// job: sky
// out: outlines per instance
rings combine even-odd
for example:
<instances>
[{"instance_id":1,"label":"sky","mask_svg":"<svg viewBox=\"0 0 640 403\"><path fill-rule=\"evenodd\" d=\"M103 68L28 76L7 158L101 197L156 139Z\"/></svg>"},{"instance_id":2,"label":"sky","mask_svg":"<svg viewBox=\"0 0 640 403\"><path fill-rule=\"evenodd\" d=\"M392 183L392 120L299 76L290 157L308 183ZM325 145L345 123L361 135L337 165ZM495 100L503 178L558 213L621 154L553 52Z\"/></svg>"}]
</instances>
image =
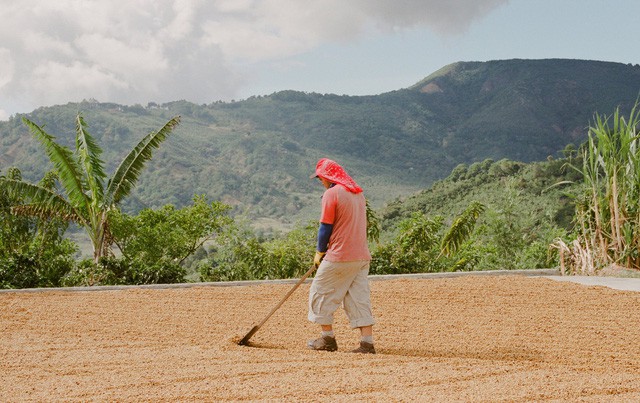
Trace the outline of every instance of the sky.
<instances>
[{"instance_id":1,"label":"sky","mask_svg":"<svg viewBox=\"0 0 640 403\"><path fill-rule=\"evenodd\" d=\"M287 90L348 95L374 95L408 87L448 64L460 61L566 58L638 64L640 60L638 21L640 1L634 0L97 0L0 0L0 120L41 107L93 99L127 105L157 103L184 100L201 104L235 100Z\"/></svg>"}]
</instances>

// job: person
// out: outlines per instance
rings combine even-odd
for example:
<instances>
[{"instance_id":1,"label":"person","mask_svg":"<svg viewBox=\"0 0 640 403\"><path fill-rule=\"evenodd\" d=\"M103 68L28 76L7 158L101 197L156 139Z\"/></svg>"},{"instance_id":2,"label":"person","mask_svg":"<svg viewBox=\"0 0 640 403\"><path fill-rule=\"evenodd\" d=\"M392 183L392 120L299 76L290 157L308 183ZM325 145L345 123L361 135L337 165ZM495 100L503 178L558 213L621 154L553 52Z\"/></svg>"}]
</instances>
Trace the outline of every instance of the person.
<instances>
[{"instance_id":1,"label":"person","mask_svg":"<svg viewBox=\"0 0 640 403\"><path fill-rule=\"evenodd\" d=\"M372 314L368 278L369 267L371 256L368 248L367 235L366 202L362 190L338 163L325 157L318 161L315 172L310 178L318 178L326 189L322 197L320 221L317 239L317 245L314 261L317 271L310 287L308 320L321 326L321 337L308 341L308 348L315 350L336 351L338 347L333 329L333 315L341 303L353 329L359 328L361 338L359 347L351 351L357 353L375 353L373 338L373 326L375 322Z\"/></svg>"}]
</instances>

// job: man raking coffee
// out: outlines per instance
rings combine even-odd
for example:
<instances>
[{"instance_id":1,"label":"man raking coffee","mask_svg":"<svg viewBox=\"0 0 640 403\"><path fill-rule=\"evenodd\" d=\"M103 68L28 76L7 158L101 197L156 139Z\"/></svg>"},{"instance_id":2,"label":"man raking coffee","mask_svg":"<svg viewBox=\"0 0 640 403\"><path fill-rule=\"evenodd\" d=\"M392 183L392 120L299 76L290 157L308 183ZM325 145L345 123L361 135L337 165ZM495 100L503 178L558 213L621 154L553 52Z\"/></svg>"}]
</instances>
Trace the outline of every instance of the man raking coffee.
<instances>
[{"instance_id":1,"label":"man raking coffee","mask_svg":"<svg viewBox=\"0 0 640 403\"><path fill-rule=\"evenodd\" d=\"M322 197L322 204L316 252L314 260L317 270L309 292L309 307L308 320L321 326L321 337L308 342L308 347L315 350L336 351L338 347L333 330L333 316L338 307L342 304L352 328L359 328L361 337L360 346L351 352L358 353L375 353L372 326L375 322L372 316L368 275L371 256L368 248L367 235L366 202L362 190L338 163L323 157L317 163L315 173L312 178L317 177L326 189Z\"/></svg>"}]
</instances>

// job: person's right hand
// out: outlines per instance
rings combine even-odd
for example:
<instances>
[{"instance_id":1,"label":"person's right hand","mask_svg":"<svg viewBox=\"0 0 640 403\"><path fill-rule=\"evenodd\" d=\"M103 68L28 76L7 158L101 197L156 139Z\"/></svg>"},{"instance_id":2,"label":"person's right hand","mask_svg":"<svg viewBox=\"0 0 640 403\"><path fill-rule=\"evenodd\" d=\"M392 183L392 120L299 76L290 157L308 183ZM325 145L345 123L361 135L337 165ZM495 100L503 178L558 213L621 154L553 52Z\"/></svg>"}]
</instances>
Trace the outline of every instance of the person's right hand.
<instances>
[{"instance_id":1,"label":"person's right hand","mask_svg":"<svg viewBox=\"0 0 640 403\"><path fill-rule=\"evenodd\" d=\"M322 252L316 251L314 258L314 264L316 268L318 268L326 252Z\"/></svg>"}]
</instances>

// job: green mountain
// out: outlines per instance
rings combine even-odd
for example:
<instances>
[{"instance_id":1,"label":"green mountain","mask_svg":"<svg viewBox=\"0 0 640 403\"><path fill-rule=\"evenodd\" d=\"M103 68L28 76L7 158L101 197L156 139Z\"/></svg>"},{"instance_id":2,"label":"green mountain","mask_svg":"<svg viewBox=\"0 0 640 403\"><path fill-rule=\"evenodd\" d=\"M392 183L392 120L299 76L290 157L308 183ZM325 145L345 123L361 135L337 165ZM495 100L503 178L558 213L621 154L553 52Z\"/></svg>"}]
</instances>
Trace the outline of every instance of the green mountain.
<instances>
[{"instance_id":1,"label":"green mountain","mask_svg":"<svg viewBox=\"0 0 640 403\"><path fill-rule=\"evenodd\" d=\"M352 96L284 91L235 102L198 105L186 101L130 106L88 101L38 109L26 116L69 145L73 142L75 113L82 113L92 134L103 148L108 172L112 172L128 150L147 133L158 128L172 116L182 115L182 123L163 145L141 177L137 189L123 207L129 211L171 203L181 206L189 202L195 193L234 205L236 213L249 215L257 225L278 226L316 218L322 187L308 179L318 158L325 156L340 161L364 189L375 207L382 207L384 203L416 192L447 176L460 163L470 164L490 158L497 161L504 158L525 162L544 160L549 156L556 156L569 143L579 144L586 139L588 125L594 113L610 114L619 106L623 113L632 107L640 92L640 66L594 61L553 59L549 60L510 60L483 62L460 62L445 67L410 87L374 96ZM21 169L25 178L36 181L50 167L44 154L28 132L18 115L0 124L0 172L13 165Z\"/></svg>"}]
</instances>

